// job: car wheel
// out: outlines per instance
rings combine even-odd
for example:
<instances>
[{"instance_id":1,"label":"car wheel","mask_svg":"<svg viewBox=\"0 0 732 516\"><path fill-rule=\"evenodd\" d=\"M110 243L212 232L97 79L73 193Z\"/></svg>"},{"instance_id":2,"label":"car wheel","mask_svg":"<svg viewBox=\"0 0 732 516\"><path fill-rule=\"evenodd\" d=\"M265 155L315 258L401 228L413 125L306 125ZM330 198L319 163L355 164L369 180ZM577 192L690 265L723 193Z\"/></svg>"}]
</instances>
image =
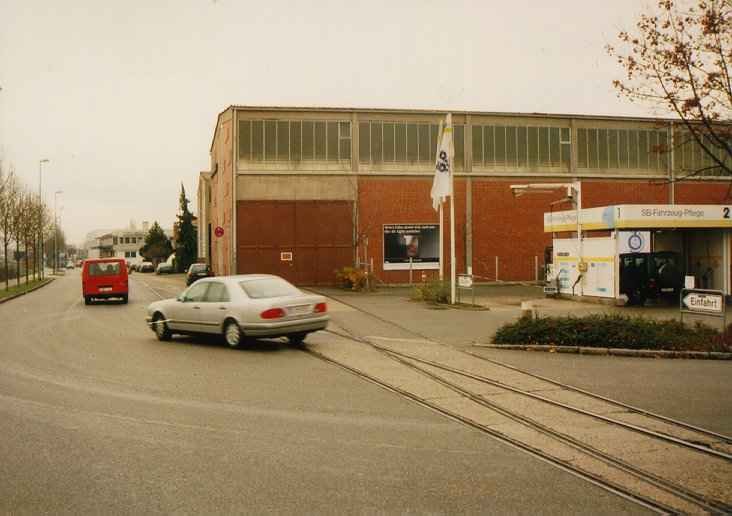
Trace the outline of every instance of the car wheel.
<instances>
[{"instance_id":1,"label":"car wheel","mask_svg":"<svg viewBox=\"0 0 732 516\"><path fill-rule=\"evenodd\" d=\"M156 313L153 319L153 329L155 332L157 338L161 341L168 341L172 338L172 334L162 314Z\"/></svg>"},{"instance_id":2,"label":"car wheel","mask_svg":"<svg viewBox=\"0 0 732 516\"><path fill-rule=\"evenodd\" d=\"M231 320L225 324L224 331L224 339L228 346L232 348L238 348L243 340L243 336L240 327L235 321Z\"/></svg>"},{"instance_id":3,"label":"car wheel","mask_svg":"<svg viewBox=\"0 0 732 516\"><path fill-rule=\"evenodd\" d=\"M122 298L122 302L123 304L127 304L128 302L128 295L123 295Z\"/></svg>"},{"instance_id":4,"label":"car wheel","mask_svg":"<svg viewBox=\"0 0 732 516\"><path fill-rule=\"evenodd\" d=\"M91 303L91 297L89 296L84 296L85 305L90 305Z\"/></svg>"},{"instance_id":5,"label":"car wheel","mask_svg":"<svg viewBox=\"0 0 732 516\"><path fill-rule=\"evenodd\" d=\"M288 340L289 342L292 346L301 347L304 345L304 341L307 335L307 333L299 333L297 334L293 334L288 336Z\"/></svg>"}]
</instances>

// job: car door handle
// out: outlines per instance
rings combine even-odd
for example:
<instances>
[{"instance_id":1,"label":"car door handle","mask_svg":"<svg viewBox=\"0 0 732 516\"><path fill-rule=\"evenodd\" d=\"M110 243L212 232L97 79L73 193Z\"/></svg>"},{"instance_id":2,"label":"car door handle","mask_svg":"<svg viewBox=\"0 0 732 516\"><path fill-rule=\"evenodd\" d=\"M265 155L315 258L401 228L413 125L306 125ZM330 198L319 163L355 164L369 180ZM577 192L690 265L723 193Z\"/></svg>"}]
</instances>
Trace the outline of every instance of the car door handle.
<instances>
[{"instance_id":1,"label":"car door handle","mask_svg":"<svg viewBox=\"0 0 732 516\"><path fill-rule=\"evenodd\" d=\"M200 309L200 306L194 306L191 308L196 309Z\"/></svg>"},{"instance_id":2,"label":"car door handle","mask_svg":"<svg viewBox=\"0 0 732 516\"><path fill-rule=\"evenodd\" d=\"M217 308L220 310L222 310L222 311L227 309L228 308L222 306Z\"/></svg>"}]
</instances>

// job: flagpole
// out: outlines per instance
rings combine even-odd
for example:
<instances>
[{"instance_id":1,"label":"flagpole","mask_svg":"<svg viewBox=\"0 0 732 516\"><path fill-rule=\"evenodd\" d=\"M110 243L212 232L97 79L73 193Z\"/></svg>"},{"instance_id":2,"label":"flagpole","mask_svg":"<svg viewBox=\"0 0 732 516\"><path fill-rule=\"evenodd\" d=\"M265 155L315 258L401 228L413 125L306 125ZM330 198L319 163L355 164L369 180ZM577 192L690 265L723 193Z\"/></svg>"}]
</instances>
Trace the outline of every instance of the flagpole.
<instances>
[{"instance_id":1,"label":"flagpole","mask_svg":"<svg viewBox=\"0 0 732 516\"><path fill-rule=\"evenodd\" d=\"M440 199L439 208L439 279L440 283L444 281L444 218L443 203ZM443 135L443 121L440 119L438 131L437 152L439 155L439 150Z\"/></svg>"},{"instance_id":2,"label":"flagpole","mask_svg":"<svg viewBox=\"0 0 732 516\"><path fill-rule=\"evenodd\" d=\"M443 231L444 223L443 204L444 203L440 202L439 209L439 278L440 282L444 281L444 235Z\"/></svg>"},{"instance_id":3,"label":"flagpole","mask_svg":"<svg viewBox=\"0 0 732 516\"><path fill-rule=\"evenodd\" d=\"M450 221L451 225L450 248L451 256L450 260L451 264L451 304L455 305L456 293L456 263L455 240L455 222L454 199L454 172L455 168L454 149L454 138L452 138L450 142L450 151L451 157L449 174L450 172Z\"/></svg>"}]
</instances>

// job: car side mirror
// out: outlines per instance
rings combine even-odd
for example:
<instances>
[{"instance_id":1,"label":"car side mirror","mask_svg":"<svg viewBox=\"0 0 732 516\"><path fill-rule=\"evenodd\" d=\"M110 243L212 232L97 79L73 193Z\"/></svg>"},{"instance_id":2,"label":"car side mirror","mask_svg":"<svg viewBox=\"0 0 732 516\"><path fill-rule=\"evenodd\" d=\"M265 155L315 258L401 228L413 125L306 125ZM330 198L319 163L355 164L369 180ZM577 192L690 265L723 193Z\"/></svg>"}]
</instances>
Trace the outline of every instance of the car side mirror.
<instances>
[{"instance_id":1,"label":"car side mirror","mask_svg":"<svg viewBox=\"0 0 732 516\"><path fill-rule=\"evenodd\" d=\"M185 302L185 298L184 294L180 294L177 298L177 301L180 302Z\"/></svg>"}]
</instances>

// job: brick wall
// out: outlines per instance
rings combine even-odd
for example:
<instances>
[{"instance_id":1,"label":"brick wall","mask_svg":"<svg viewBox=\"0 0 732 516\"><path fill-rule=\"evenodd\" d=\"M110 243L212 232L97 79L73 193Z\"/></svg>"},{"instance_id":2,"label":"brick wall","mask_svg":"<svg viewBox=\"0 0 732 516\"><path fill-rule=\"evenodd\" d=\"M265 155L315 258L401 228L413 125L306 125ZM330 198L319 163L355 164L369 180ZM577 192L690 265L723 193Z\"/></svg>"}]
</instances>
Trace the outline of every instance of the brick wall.
<instances>
[{"instance_id":1,"label":"brick wall","mask_svg":"<svg viewBox=\"0 0 732 516\"><path fill-rule=\"evenodd\" d=\"M432 206L430 195L432 177L418 178L385 178L359 178L359 235L368 235L368 257L373 258L376 275L387 283L407 283L409 276L409 271L383 271L383 224L439 223L439 216ZM455 181L456 197L456 261L458 272L464 271L465 255L464 243L465 233L465 181ZM449 275L449 259L450 253L449 240L445 237L443 253L446 259L445 273ZM449 205L445 204L445 231L449 236ZM424 273L430 279L438 277L438 270L428 270ZM414 278L420 280L422 271L415 271ZM359 247L360 256L363 260L363 247Z\"/></svg>"},{"instance_id":2,"label":"brick wall","mask_svg":"<svg viewBox=\"0 0 732 516\"><path fill-rule=\"evenodd\" d=\"M474 178L472 184L473 248L473 273L485 280L522 281L534 281L544 263L544 249L551 244L551 235L543 232L543 214L552 208L551 203L564 197L562 192L535 194L513 197L509 185L543 181L534 177L530 180ZM363 178L359 178L359 234L368 236L368 255L374 262L376 275L388 284L408 282L408 271L383 271L383 224L406 223L439 223L438 214L432 209L430 197L432 178ZM586 180L581 183L584 208L617 204L668 204L669 185L645 181L608 181ZM704 183L677 183L676 188L676 202L690 204L718 204L730 199L727 185ZM466 180L457 180L455 184L456 196L456 252L458 273L465 272L465 210ZM445 274L449 276L449 209L445 208ZM572 209L570 203L561 203L553 206L556 211ZM426 271L427 278L437 278L437 271ZM413 275L416 282L422 278L420 270ZM363 246L358 254L363 259Z\"/></svg>"},{"instance_id":3,"label":"brick wall","mask_svg":"<svg viewBox=\"0 0 732 516\"><path fill-rule=\"evenodd\" d=\"M550 203L564 197L562 192L529 194L514 198L509 185L528 182L519 180L474 180L473 185L473 262L474 274L490 280L534 280L537 274L536 265L543 265L544 249L551 244L551 235L543 232L543 214L550 210ZM566 203L554 206L555 211L571 209L571 205Z\"/></svg>"},{"instance_id":4,"label":"brick wall","mask_svg":"<svg viewBox=\"0 0 732 516\"><path fill-rule=\"evenodd\" d=\"M233 234L232 214L233 164L232 160L233 130L230 111L222 114L218 124L211 155L211 168L216 171L211 178L211 194L212 198L210 223L212 228L211 256L210 263L214 272L218 275L225 275L232 274L231 254ZM216 237L212 232L218 225L224 229L224 237Z\"/></svg>"}]
</instances>

